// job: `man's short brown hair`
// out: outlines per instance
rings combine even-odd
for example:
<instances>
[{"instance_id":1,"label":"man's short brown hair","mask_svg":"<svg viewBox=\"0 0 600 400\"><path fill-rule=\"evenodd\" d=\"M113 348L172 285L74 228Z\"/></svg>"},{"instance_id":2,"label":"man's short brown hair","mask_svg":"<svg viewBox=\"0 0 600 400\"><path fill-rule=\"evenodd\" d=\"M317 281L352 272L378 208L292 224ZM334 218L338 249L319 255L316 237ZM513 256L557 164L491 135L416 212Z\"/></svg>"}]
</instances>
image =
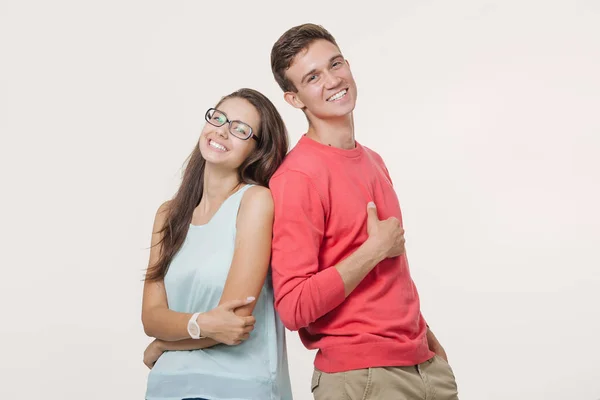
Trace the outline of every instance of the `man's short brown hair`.
<instances>
[{"instance_id":1,"label":"man's short brown hair","mask_svg":"<svg viewBox=\"0 0 600 400\"><path fill-rule=\"evenodd\" d=\"M334 37L322 26L310 23L306 23L292 28L285 32L277 41L273 46L271 53L271 63L272 71L276 81L284 92L291 91L296 92L297 90L293 83L286 77L285 72L291 65L295 56L299 53L308 48L309 45L316 40L323 39L328 41L339 47L336 42Z\"/></svg>"}]
</instances>

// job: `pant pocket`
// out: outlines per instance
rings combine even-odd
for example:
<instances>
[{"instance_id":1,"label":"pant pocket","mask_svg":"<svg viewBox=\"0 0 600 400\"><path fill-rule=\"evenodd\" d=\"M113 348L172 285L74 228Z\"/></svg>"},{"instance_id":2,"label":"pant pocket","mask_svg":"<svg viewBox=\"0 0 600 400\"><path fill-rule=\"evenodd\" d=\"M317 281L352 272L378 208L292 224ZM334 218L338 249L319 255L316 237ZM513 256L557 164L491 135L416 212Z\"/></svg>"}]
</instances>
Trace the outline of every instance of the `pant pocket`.
<instances>
[{"instance_id":1,"label":"pant pocket","mask_svg":"<svg viewBox=\"0 0 600 400\"><path fill-rule=\"evenodd\" d=\"M434 375L430 377L437 391L437 397L443 400L458 400L458 389L454 373L448 362L442 358L436 355L434 361L434 365L437 365L437 374L434 369Z\"/></svg>"},{"instance_id":2,"label":"pant pocket","mask_svg":"<svg viewBox=\"0 0 600 400\"><path fill-rule=\"evenodd\" d=\"M319 385L322 372L316 369L314 369L311 381L311 392L312 394Z\"/></svg>"},{"instance_id":3,"label":"pant pocket","mask_svg":"<svg viewBox=\"0 0 600 400\"><path fill-rule=\"evenodd\" d=\"M344 373L344 386L347 398L353 400L365 400L369 398L373 369L369 368L367 369L352 370Z\"/></svg>"},{"instance_id":4,"label":"pant pocket","mask_svg":"<svg viewBox=\"0 0 600 400\"><path fill-rule=\"evenodd\" d=\"M344 372L336 373L325 373L315 368L311 382L311 390L315 400L348 400L345 394L344 381Z\"/></svg>"},{"instance_id":5,"label":"pant pocket","mask_svg":"<svg viewBox=\"0 0 600 400\"><path fill-rule=\"evenodd\" d=\"M440 356L436 354L434 357L436 362L440 363L445 368L449 371L453 379L455 379L454 373L451 367L447 361Z\"/></svg>"}]
</instances>

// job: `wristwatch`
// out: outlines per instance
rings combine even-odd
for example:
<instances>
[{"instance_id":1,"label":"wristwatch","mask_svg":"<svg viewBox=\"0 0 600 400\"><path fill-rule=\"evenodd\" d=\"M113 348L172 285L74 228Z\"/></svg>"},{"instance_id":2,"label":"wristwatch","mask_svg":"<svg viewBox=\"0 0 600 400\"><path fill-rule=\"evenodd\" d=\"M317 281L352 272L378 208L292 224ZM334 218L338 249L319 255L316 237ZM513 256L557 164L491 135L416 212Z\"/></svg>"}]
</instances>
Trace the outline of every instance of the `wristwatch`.
<instances>
[{"instance_id":1,"label":"wristwatch","mask_svg":"<svg viewBox=\"0 0 600 400\"><path fill-rule=\"evenodd\" d=\"M197 322L197 319L200 313L199 314L198 312L193 314L189 321L188 320L187 329L188 333L192 339L200 339L202 338L200 328Z\"/></svg>"}]
</instances>

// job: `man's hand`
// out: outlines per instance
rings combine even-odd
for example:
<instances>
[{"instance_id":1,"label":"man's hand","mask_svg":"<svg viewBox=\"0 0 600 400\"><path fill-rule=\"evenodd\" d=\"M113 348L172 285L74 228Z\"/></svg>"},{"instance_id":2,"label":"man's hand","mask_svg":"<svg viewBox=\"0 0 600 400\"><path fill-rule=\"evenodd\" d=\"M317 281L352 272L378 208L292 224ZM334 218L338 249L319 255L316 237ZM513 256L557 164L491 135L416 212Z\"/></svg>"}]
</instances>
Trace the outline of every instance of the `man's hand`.
<instances>
[{"instance_id":1,"label":"man's hand","mask_svg":"<svg viewBox=\"0 0 600 400\"><path fill-rule=\"evenodd\" d=\"M429 350L433 352L437 355L442 358L447 362L448 362L448 360L446 352L433 333L428 327L427 329L427 338Z\"/></svg>"},{"instance_id":2,"label":"man's hand","mask_svg":"<svg viewBox=\"0 0 600 400\"><path fill-rule=\"evenodd\" d=\"M152 368L159 357L163 354L164 350L161 344L161 340L156 339L150 343L144 352L143 362L149 369L153 369Z\"/></svg>"},{"instance_id":3,"label":"man's hand","mask_svg":"<svg viewBox=\"0 0 600 400\"><path fill-rule=\"evenodd\" d=\"M437 355L442 358L447 362L448 362L447 354L446 353L444 349L441 345L437 346L430 346L430 350L434 352Z\"/></svg>"},{"instance_id":4,"label":"man's hand","mask_svg":"<svg viewBox=\"0 0 600 400\"><path fill-rule=\"evenodd\" d=\"M375 203L371 202L367 206L368 219L367 222L367 231L369 236L368 240L372 241L377 250L383 258L390 258L402 255L405 251L404 229L401 227L400 222L397 218L391 217L383 221L379 220Z\"/></svg>"},{"instance_id":5,"label":"man's hand","mask_svg":"<svg viewBox=\"0 0 600 400\"><path fill-rule=\"evenodd\" d=\"M227 345L238 345L243 341L248 339L250 332L254 329L254 325L256 321L253 316L242 317L238 316L234 313L235 309L246 305L254 301L253 297L243 300L232 300L224 303L208 312L199 315L197 321L200 327L201 335Z\"/></svg>"}]
</instances>

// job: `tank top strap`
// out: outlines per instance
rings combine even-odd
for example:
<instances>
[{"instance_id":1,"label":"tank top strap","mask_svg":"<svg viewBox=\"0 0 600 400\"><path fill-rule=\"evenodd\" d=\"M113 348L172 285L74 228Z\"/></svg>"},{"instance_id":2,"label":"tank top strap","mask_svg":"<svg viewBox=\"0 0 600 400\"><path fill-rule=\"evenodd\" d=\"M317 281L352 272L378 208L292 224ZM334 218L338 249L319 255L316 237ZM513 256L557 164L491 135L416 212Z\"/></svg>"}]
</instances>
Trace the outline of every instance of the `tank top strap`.
<instances>
[{"instance_id":1,"label":"tank top strap","mask_svg":"<svg viewBox=\"0 0 600 400\"><path fill-rule=\"evenodd\" d=\"M246 185L237 191L234 195L238 195L239 193L240 198L240 200L244 192L250 188L251 187L256 185L253 184L246 184Z\"/></svg>"},{"instance_id":2,"label":"tank top strap","mask_svg":"<svg viewBox=\"0 0 600 400\"><path fill-rule=\"evenodd\" d=\"M248 189L255 185L247 184L236 192L231 195L222 206L224 209L222 214L224 218L228 219L231 223L235 224L242 199L244 194Z\"/></svg>"},{"instance_id":3,"label":"tank top strap","mask_svg":"<svg viewBox=\"0 0 600 400\"><path fill-rule=\"evenodd\" d=\"M240 189L235 193L232 196L232 203L234 203L236 209L239 209L244 193L251 187L256 185L250 184L246 184L245 186Z\"/></svg>"}]
</instances>

